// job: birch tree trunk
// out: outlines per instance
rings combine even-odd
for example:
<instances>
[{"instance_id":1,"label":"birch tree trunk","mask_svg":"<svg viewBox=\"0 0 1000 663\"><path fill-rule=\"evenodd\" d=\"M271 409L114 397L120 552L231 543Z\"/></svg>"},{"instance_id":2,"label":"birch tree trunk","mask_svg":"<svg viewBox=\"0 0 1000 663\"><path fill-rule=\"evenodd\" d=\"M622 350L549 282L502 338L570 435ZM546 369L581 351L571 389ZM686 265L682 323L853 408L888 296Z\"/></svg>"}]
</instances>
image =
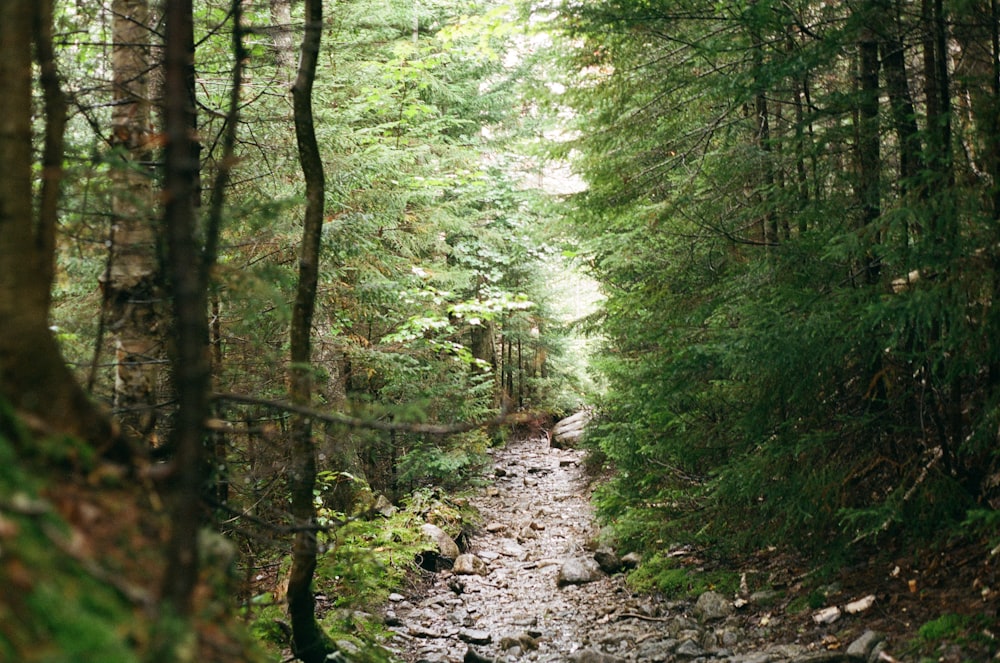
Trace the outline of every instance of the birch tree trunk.
<instances>
[{"instance_id":1,"label":"birch tree trunk","mask_svg":"<svg viewBox=\"0 0 1000 663\"><path fill-rule=\"evenodd\" d=\"M157 381L163 354L162 322L165 314L157 252L157 238L154 223L154 195L151 168L151 104L149 99L150 41L148 0L114 0L112 7L114 48L112 57L113 75L112 140L115 151L115 167L111 170L113 219L109 263L103 282L108 327L113 333L116 352L115 367L114 404L120 421L139 439L152 435L156 423Z\"/></svg>"}]
</instances>

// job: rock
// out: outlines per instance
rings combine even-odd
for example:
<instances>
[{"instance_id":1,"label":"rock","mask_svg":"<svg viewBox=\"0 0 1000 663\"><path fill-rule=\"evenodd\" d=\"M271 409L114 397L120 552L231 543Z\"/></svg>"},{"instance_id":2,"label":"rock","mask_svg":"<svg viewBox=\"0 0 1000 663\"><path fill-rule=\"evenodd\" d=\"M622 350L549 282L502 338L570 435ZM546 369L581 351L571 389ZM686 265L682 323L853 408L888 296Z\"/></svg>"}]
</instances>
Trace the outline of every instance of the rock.
<instances>
[{"instance_id":1,"label":"rock","mask_svg":"<svg viewBox=\"0 0 1000 663\"><path fill-rule=\"evenodd\" d=\"M721 619L726 617L733 613L733 606L731 602L719 593L713 591L709 591L702 594L698 599L693 609L694 615L703 622L711 621Z\"/></svg>"},{"instance_id":2,"label":"rock","mask_svg":"<svg viewBox=\"0 0 1000 663\"><path fill-rule=\"evenodd\" d=\"M486 531L490 533L496 533L501 532L506 529L506 525L498 522L489 522L485 527Z\"/></svg>"},{"instance_id":3,"label":"rock","mask_svg":"<svg viewBox=\"0 0 1000 663\"><path fill-rule=\"evenodd\" d=\"M460 552L458 546L454 541L446 532L436 525L426 523L421 526L421 531L425 537L435 544L437 548L434 552L438 553L442 557L454 560L459 556Z\"/></svg>"},{"instance_id":4,"label":"rock","mask_svg":"<svg viewBox=\"0 0 1000 663\"><path fill-rule=\"evenodd\" d=\"M401 602L405 600L405 596L398 593L392 593L388 596L388 600L391 602L397 603Z\"/></svg>"},{"instance_id":5,"label":"rock","mask_svg":"<svg viewBox=\"0 0 1000 663\"><path fill-rule=\"evenodd\" d=\"M475 651L472 647L468 647L463 660L464 663L496 663L497 659L490 658L482 655Z\"/></svg>"},{"instance_id":6,"label":"rock","mask_svg":"<svg viewBox=\"0 0 1000 663\"><path fill-rule=\"evenodd\" d=\"M674 650L678 644L676 640L670 639L661 640L657 639L644 642L639 645L636 649L637 660L658 663L675 660L673 654Z\"/></svg>"},{"instance_id":7,"label":"rock","mask_svg":"<svg viewBox=\"0 0 1000 663\"><path fill-rule=\"evenodd\" d=\"M705 655L706 652L694 641L689 639L682 642L675 651L675 653L678 657L687 658L697 658Z\"/></svg>"},{"instance_id":8,"label":"rock","mask_svg":"<svg viewBox=\"0 0 1000 663\"><path fill-rule=\"evenodd\" d=\"M478 557L472 554L466 553L458 556L455 560L452 570L456 575L487 575L488 570L485 562Z\"/></svg>"},{"instance_id":9,"label":"rock","mask_svg":"<svg viewBox=\"0 0 1000 663\"><path fill-rule=\"evenodd\" d=\"M576 585L589 583L598 580L601 576L601 572L597 562L592 559L574 559L565 560L558 573L557 580L557 586L562 587L568 585Z\"/></svg>"},{"instance_id":10,"label":"rock","mask_svg":"<svg viewBox=\"0 0 1000 663\"><path fill-rule=\"evenodd\" d=\"M504 555L523 561L527 558L527 551L513 539L506 539L501 543L500 552Z\"/></svg>"},{"instance_id":11,"label":"rock","mask_svg":"<svg viewBox=\"0 0 1000 663\"><path fill-rule=\"evenodd\" d=\"M511 650L516 648L522 652L532 650L538 650L539 638L533 636L528 633L520 633L515 636L502 638L500 642L500 648L505 651Z\"/></svg>"},{"instance_id":12,"label":"rock","mask_svg":"<svg viewBox=\"0 0 1000 663\"><path fill-rule=\"evenodd\" d=\"M752 593L749 597L750 603L766 606L772 604L781 597L781 593L777 591L769 589L764 589Z\"/></svg>"},{"instance_id":13,"label":"rock","mask_svg":"<svg viewBox=\"0 0 1000 663\"><path fill-rule=\"evenodd\" d=\"M388 499L385 495L379 493L376 498L373 508L374 512L379 514L389 519L397 513L397 508Z\"/></svg>"},{"instance_id":14,"label":"rock","mask_svg":"<svg viewBox=\"0 0 1000 663\"><path fill-rule=\"evenodd\" d=\"M868 595L860 599L847 603L843 609L849 614L856 614L868 610L874 603L876 599L875 595Z\"/></svg>"},{"instance_id":15,"label":"rock","mask_svg":"<svg viewBox=\"0 0 1000 663\"><path fill-rule=\"evenodd\" d=\"M813 614L812 619L818 625L830 624L836 621L841 616L841 612L839 608L835 606L831 606L820 610Z\"/></svg>"},{"instance_id":16,"label":"rock","mask_svg":"<svg viewBox=\"0 0 1000 663\"><path fill-rule=\"evenodd\" d=\"M574 448L582 436L585 427L592 417L592 411L588 410L581 410L575 414L560 421L554 426L551 432L550 442L551 448L563 449Z\"/></svg>"},{"instance_id":17,"label":"rock","mask_svg":"<svg viewBox=\"0 0 1000 663\"><path fill-rule=\"evenodd\" d=\"M882 636L874 631L870 630L866 630L863 634L852 642L848 647L846 651L848 656L856 657L861 659L868 660L875 647L883 640Z\"/></svg>"},{"instance_id":18,"label":"rock","mask_svg":"<svg viewBox=\"0 0 1000 663\"><path fill-rule=\"evenodd\" d=\"M622 565L624 569L634 569L640 564L642 559L641 554L634 552L630 552L621 557Z\"/></svg>"},{"instance_id":19,"label":"rock","mask_svg":"<svg viewBox=\"0 0 1000 663\"><path fill-rule=\"evenodd\" d=\"M607 547L603 547L594 552L594 558L601 570L610 575L617 573L622 569L622 561L614 551Z\"/></svg>"},{"instance_id":20,"label":"rock","mask_svg":"<svg viewBox=\"0 0 1000 663\"><path fill-rule=\"evenodd\" d=\"M624 659L591 649L582 649L574 652L568 657L575 663L624 663Z\"/></svg>"},{"instance_id":21,"label":"rock","mask_svg":"<svg viewBox=\"0 0 1000 663\"><path fill-rule=\"evenodd\" d=\"M458 632L458 639L469 644L482 645L490 644L492 641L492 637L490 633L486 631L477 629L464 629Z\"/></svg>"}]
</instances>

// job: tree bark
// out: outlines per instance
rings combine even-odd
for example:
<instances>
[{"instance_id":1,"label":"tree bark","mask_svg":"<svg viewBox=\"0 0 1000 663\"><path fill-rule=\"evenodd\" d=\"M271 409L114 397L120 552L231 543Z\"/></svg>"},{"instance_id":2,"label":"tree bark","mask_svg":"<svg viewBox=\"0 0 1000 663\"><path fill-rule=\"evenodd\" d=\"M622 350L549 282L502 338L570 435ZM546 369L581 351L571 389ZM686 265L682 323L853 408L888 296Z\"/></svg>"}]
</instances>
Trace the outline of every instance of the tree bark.
<instances>
[{"instance_id":1,"label":"tree bark","mask_svg":"<svg viewBox=\"0 0 1000 663\"><path fill-rule=\"evenodd\" d=\"M295 126L299 157L306 188L306 205L299 259L299 277L290 333L290 394L294 403L308 406L312 395L311 334L317 287L325 193L324 171L315 134L312 95L322 35L322 0L306 0L305 27L298 72L292 91ZM294 540L287 598L293 634L293 654L306 663L323 663L333 649L316 620L312 583L317 561L317 539L313 498L316 475L316 454L309 417L296 415L292 427L292 472L289 480L293 523L297 529Z\"/></svg>"},{"instance_id":2,"label":"tree bark","mask_svg":"<svg viewBox=\"0 0 1000 663\"><path fill-rule=\"evenodd\" d=\"M58 192L62 176L62 133L65 120L65 102L56 75L51 42L52 0L8 0L0 4L0 78L4 85L4 94L0 95L0 152L3 156L4 177L0 178L0 330L0 395L40 429L75 435L92 443L99 450L127 457L129 450L112 428L109 420L95 409L64 363L48 323L53 275ZM40 199L34 206L32 179L32 46L36 49L44 103L45 130Z\"/></svg>"},{"instance_id":3,"label":"tree bark","mask_svg":"<svg viewBox=\"0 0 1000 663\"><path fill-rule=\"evenodd\" d=\"M163 322L165 314L154 222L154 196L151 172L151 104L149 99L150 41L148 0L114 0L112 7L113 41L112 65L113 69L112 143L115 160L111 174L113 215L109 264L103 285L108 327L113 330L116 353L115 364L114 404L119 421L137 438L150 437L156 425L157 384L163 355Z\"/></svg>"},{"instance_id":4,"label":"tree bark","mask_svg":"<svg viewBox=\"0 0 1000 663\"><path fill-rule=\"evenodd\" d=\"M296 55L293 42L291 27L291 0L270 0L271 25L269 32L274 46L275 62L279 76L286 84L291 82L296 72Z\"/></svg>"},{"instance_id":5,"label":"tree bark","mask_svg":"<svg viewBox=\"0 0 1000 663\"><path fill-rule=\"evenodd\" d=\"M863 29L859 44L858 78L860 87L858 109L857 143L858 175L857 194L861 208L860 229L864 234L866 244L863 269L866 284L871 285L878 283L880 270L878 259L871 247L880 243L880 232L872 226L881 214L881 189L880 185L881 173L879 111L879 74L878 43L873 31L867 27Z\"/></svg>"},{"instance_id":6,"label":"tree bark","mask_svg":"<svg viewBox=\"0 0 1000 663\"><path fill-rule=\"evenodd\" d=\"M167 567L162 583L162 598L172 613L183 618L189 617L192 609L192 596L198 574L197 539L202 516L203 443L204 425L209 413L208 395L210 372L205 267L197 240L195 211L198 194L199 164L194 140L196 124L194 93L194 46L192 0L171 0L165 4L166 34L164 73L164 128L166 139L163 182L165 203L163 229L167 242L167 270L173 306L175 345L172 360L177 409L171 439L173 470L167 489L172 530L167 546Z\"/></svg>"}]
</instances>

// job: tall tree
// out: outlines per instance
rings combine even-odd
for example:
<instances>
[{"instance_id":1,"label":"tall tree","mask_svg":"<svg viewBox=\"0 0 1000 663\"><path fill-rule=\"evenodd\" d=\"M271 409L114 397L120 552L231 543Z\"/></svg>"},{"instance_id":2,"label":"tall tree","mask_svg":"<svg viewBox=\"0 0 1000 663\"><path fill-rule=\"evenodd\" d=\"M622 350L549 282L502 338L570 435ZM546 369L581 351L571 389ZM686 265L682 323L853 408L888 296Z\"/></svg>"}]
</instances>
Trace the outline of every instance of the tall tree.
<instances>
[{"instance_id":1,"label":"tall tree","mask_svg":"<svg viewBox=\"0 0 1000 663\"><path fill-rule=\"evenodd\" d=\"M292 90L295 128L299 157L306 188L306 203L301 244L299 250L299 274L290 332L290 396L297 405L309 405L312 397L312 355L311 338L317 291L325 194L324 171L315 132L312 96L323 31L322 0L306 0L304 33L297 76ZM313 494L316 478L316 456L311 421L305 416L296 416L292 426L292 470L289 478L293 522L296 529L287 597L293 632L293 651L304 663L322 663L333 650L315 618L315 599L312 584L317 561L317 535Z\"/></svg>"},{"instance_id":2,"label":"tall tree","mask_svg":"<svg viewBox=\"0 0 1000 663\"><path fill-rule=\"evenodd\" d=\"M192 0L169 0L165 6L166 32L164 59L164 129L165 139L163 187L165 200L163 228L167 244L167 273L172 297L174 322L173 379L177 403L170 444L173 453L171 474L167 485L172 531L167 547L167 567L163 580L162 595L169 608L180 618L189 618L192 607L192 595L198 574L198 533L202 517L201 499L204 426L209 414L208 396L210 369L206 284L207 270L197 238L195 210L198 196L199 164L195 145L196 117L194 90L194 44Z\"/></svg>"},{"instance_id":3,"label":"tall tree","mask_svg":"<svg viewBox=\"0 0 1000 663\"><path fill-rule=\"evenodd\" d=\"M163 353L164 311L154 217L155 209L152 173L153 137L150 92L150 15L148 0L115 0L112 5L113 50L112 54L113 84L111 142L115 157L112 170L112 226L109 262L103 283L108 327L113 333L116 348L114 402L120 420L140 438L152 434L156 423L156 387Z\"/></svg>"},{"instance_id":4,"label":"tall tree","mask_svg":"<svg viewBox=\"0 0 1000 663\"><path fill-rule=\"evenodd\" d=\"M0 394L42 429L78 435L105 450L116 438L108 420L97 412L64 363L49 326L50 293L54 275L58 193L62 175L65 102L58 83L52 45L52 1L14 0L0 4L0 39L4 55L0 60L0 77L6 88L0 99L0 151L4 164L4 177L0 179L0 328ZM32 48L41 77L44 119L44 144L39 205L33 205L32 144Z\"/></svg>"}]
</instances>

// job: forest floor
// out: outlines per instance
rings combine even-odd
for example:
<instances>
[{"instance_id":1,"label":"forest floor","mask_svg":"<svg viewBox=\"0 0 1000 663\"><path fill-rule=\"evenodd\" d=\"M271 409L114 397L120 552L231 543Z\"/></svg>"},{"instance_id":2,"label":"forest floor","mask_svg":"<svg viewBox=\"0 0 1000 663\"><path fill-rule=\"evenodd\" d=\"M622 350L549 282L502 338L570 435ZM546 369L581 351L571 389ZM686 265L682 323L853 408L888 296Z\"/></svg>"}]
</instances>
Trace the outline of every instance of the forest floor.
<instances>
[{"instance_id":1,"label":"forest floor","mask_svg":"<svg viewBox=\"0 0 1000 663\"><path fill-rule=\"evenodd\" d=\"M392 595L384 617L395 634L388 645L401 659L412 662L563 661L610 663L629 661L726 661L733 663L848 661L941 661L945 663L999 660L997 610L999 581L996 555L979 545L955 545L932 556L874 551L868 562L819 575L797 556L769 549L727 570L695 551L679 549L670 552L696 576L706 571L726 571L744 580L738 595L668 596L635 593L622 573L607 574L592 567L599 536L590 504L593 481L584 474L584 451L551 449L544 436L518 441L494 452L494 481L472 500L483 520L464 551L485 563L474 573L459 566L431 574L405 594ZM864 608L852 613L849 606L859 599Z\"/></svg>"}]
</instances>

